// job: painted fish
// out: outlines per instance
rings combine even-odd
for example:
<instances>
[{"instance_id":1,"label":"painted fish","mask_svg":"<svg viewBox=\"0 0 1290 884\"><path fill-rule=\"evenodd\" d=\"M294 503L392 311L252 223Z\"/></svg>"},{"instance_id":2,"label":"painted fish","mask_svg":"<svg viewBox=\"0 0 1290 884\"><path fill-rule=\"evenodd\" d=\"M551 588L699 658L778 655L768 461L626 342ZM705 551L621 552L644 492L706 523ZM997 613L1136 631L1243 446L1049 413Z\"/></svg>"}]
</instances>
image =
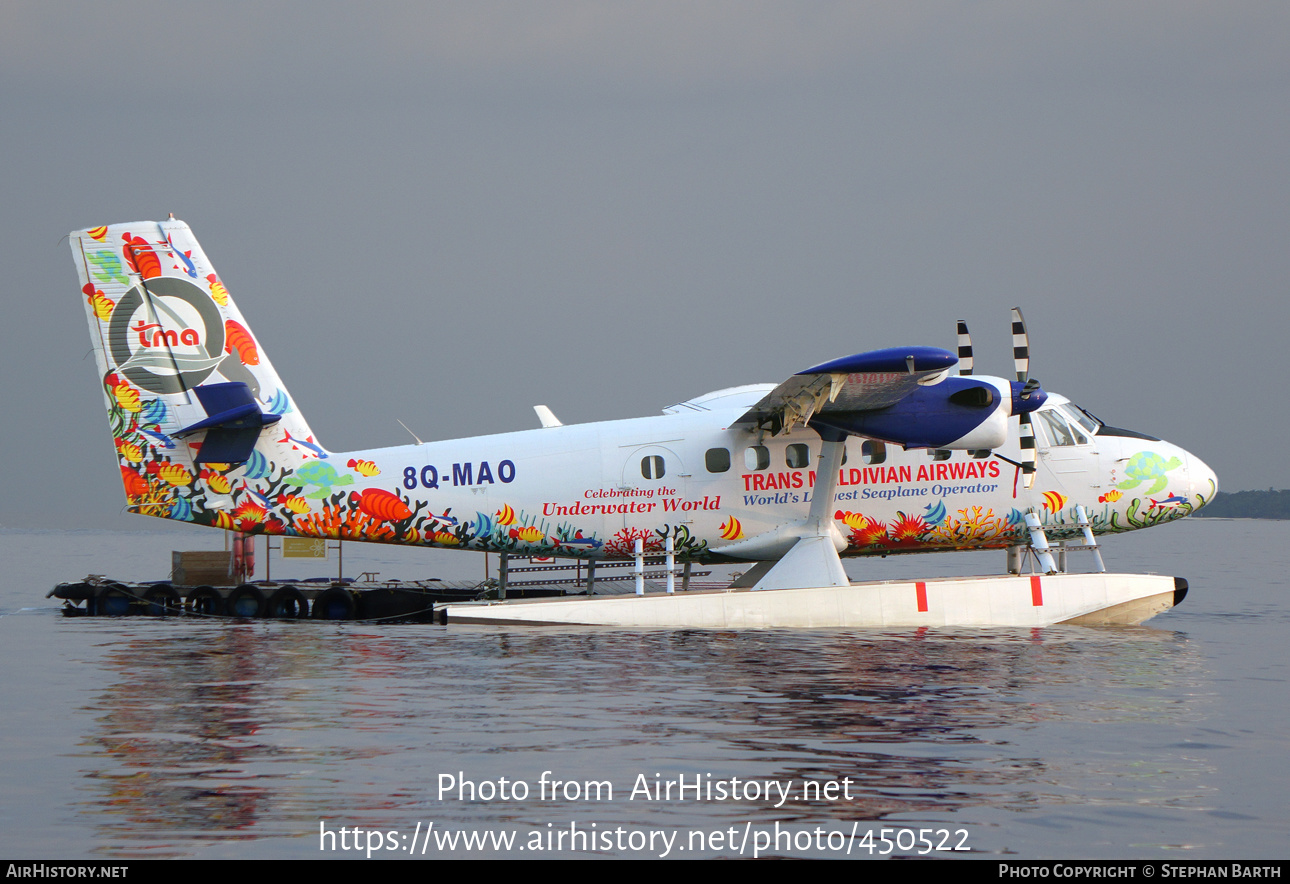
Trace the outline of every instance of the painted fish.
<instances>
[{"instance_id":1,"label":"painted fish","mask_svg":"<svg viewBox=\"0 0 1290 884\"><path fill-rule=\"evenodd\" d=\"M279 389L274 394L267 403L268 411L273 414L284 415L292 410L289 398L283 390Z\"/></svg>"},{"instance_id":2,"label":"painted fish","mask_svg":"<svg viewBox=\"0 0 1290 884\"><path fill-rule=\"evenodd\" d=\"M1055 514L1062 510L1069 497L1057 491L1048 491L1043 493L1044 507L1048 509Z\"/></svg>"},{"instance_id":3,"label":"painted fish","mask_svg":"<svg viewBox=\"0 0 1290 884\"><path fill-rule=\"evenodd\" d=\"M168 518L173 520L188 521L192 519L192 506L187 498L177 497L172 504L169 511Z\"/></svg>"},{"instance_id":4,"label":"painted fish","mask_svg":"<svg viewBox=\"0 0 1290 884\"><path fill-rule=\"evenodd\" d=\"M1100 495L1098 499L1099 502L1108 503L1113 503L1119 500L1123 495L1119 490L1113 489L1105 495Z\"/></svg>"},{"instance_id":5,"label":"painted fish","mask_svg":"<svg viewBox=\"0 0 1290 884\"><path fill-rule=\"evenodd\" d=\"M141 412L142 406L138 390L123 382L113 388L113 395L122 409L132 413Z\"/></svg>"},{"instance_id":6,"label":"painted fish","mask_svg":"<svg viewBox=\"0 0 1290 884\"><path fill-rule=\"evenodd\" d=\"M729 519L720 526L720 535L724 540L733 541L742 539L743 533L741 522L735 516L730 516Z\"/></svg>"},{"instance_id":7,"label":"painted fish","mask_svg":"<svg viewBox=\"0 0 1290 884\"><path fill-rule=\"evenodd\" d=\"M401 498L391 492L381 489L368 488L361 493L353 492L350 497L351 502L356 504L361 511L374 518L384 521L401 521L412 517L412 511Z\"/></svg>"},{"instance_id":8,"label":"painted fish","mask_svg":"<svg viewBox=\"0 0 1290 884\"><path fill-rule=\"evenodd\" d=\"M351 459L347 462L347 466L353 469L360 474L366 477L372 477L380 474L380 470L373 461L367 460Z\"/></svg>"},{"instance_id":9,"label":"painted fish","mask_svg":"<svg viewBox=\"0 0 1290 884\"><path fill-rule=\"evenodd\" d=\"M597 549L603 545L602 541L591 538L586 538L582 536L581 531L578 531L573 539L565 540L554 539L555 546L578 551L585 552Z\"/></svg>"},{"instance_id":10,"label":"painted fish","mask_svg":"<svg viewBox=\"0 0 1290 884\"><path fill-rule=\"evenodd\" d=\"M208 488L218 494L224 495L229 493L231 489L231 482L227 477L217 472L207 469L200 471L199 477L206 485Z\"/></svg>"},{"instance_id":11,"label":"painted fish","mask_svg":"<svg viewBox=\"0 0 1290 884\"><path fill-rule=\"evenodd\" d=\"M236 352L239 359L244 365L258 365L260 360L254 340L250 334L243 326L230 318L225 321L225 352L230 353Z\"/></svg>"},{"instance_id":12,"label":"painted fish","mask_svg":"<svg viewBox=\"0 0 1290 884\"><path fill-rule=\"evenodd\" d=\"M428 539L435 543L448 546L455 546L460 545L461 541L457 536L450 532L442 531L426 532L431 535Z\"/></svg>"},{"instance_id":13,"label":"painted fish","mask_svg":"<svg viewBox=\"0 0 1290 884\"><path fill-rule=\"evenodd\" d=\"M167 418L168 411L164 402L160 399L153 399L145 403L139 413L138 421L142 424L162 424Z\"/></svg>"},{"instance_id":14,"label":"painted fish","mask_svg":"<svg viewBox=\"0 0 1290 884\"><path fill-rule=\"evenodd\" d=\"M171 462L154 462L147 464L147 471L173 486L180 487L190 485L194 480L194 476L186 468L179 464Z\"/></svg>"},{"instance_id":15,"label":"painted fish","mask_svg":"<svg viewBox=\"0 0 1290 884\"><path fill-rule=\"evenodd\" d=\"M227 290L215 273L211 273L205 277L209 284L211 296L219 306L227 306L229 298Z\"/></svg>"},{"instance_id":16,"label":"painted fish","mask_svg":"<svg viewBox=\"0 0 1290 884\"><path fill-rule=\"evenodd\" d=\"M494 514L497 518L497 523L502 526L509 526L514 524L516 520L516 515L514 509L508 504L504 506Z\"/></svg>"},{"instance_id":17,"label":"painted fish","mask_svg":"<svg viewBox=\"0 0 1290 884\"><path fill-rule=\"evenodd\" d=\"M88 233L94 240L101 242L105 239L107 231L107 226L99 226L89 230Z\"/></svg>"},{"instance_id":18,"label":"painted fish","mask_svg":"<svg viewBox=\"0 0 1290 884\"><path fill-rule=\"evenodd\" d=\"M864 527L867 523L868 519L860 513L839 510L835 512L834 520L840 520L849 527L853 529L859 529Z\"/></svg>"},{"instance_id":19,"label":"painted fish","mask_svg":"<svg viewBox=\"0 0 1290 884\"><path fill-rule=\"evenodd\" d=\"M509 536L523 542L530 543L540 542L545 536L543 532L535 526L527 526L519 528L512 528L509 532Z\"/></svg>"},{"instance_id":20,"label":"painted fish","mask_svg":"<svg viewBox=\"0 0 1290 884\"><path fill-rule=\"evenodd\" d=\"M253 450L249 459L243 467L244 474L247 478L256 479L267 477L272 470L272 466L265 456L259 450Z\"/></svg>"},{"instance_id":21,"label":"painted fish","mask_svg":"<svg viewBox=\"0 0 1290 884\"><path fill-rule=\"evenodd\" d=\"M92 283L88 283L81 289L87 297L87 302L93 310L99 320L105 322L110 318L115 305L113 301L107 298L101 290L96 289Z\"/></svg>"},{"instance_id":22,"label":"painted fish","mask_svg":"<svg viewBox=\"0 0 1290 884\"><path fill-rule=\"evenodd\" d=\"M297 451L301 446L313 452L320 458L324 459L329 456L321 447L315 444L311 435L305 440L294 439L287 430L282 440L277 440L281 443L290 443Z\"/></svg>"},{"instance_id":23,"label":"painted fish","mask_svg":"<svg viewBox=\"0 0 1290 884\"><path fill-rule=\"evenodd\" d=\"M126 460L133 463L138 463L142 461L144 457L142 450L138 446L123 439L118 439L116 445L121 457Z\"/></svg>"},{"instance_id":24,"label":"painted fish","mask_svg":"<svg viewBox=\"0 0 1290 884\"><path fill-rule=\"evenodd\" d=\"M279 494L278 503L286 509L293 513L298 515L309 511L310 505L308 501L301 497L293 495L288 495L284 494Z\"/></svg>"},{"instance_id":25,"label":"painted fish","mask_svg":"<svg viewBox=\"0 0 1290 884\"><path fill-rule=\"evenodd\" d=\"M146 478L134 469L123 465L120 469L127 498L132 500L148 494L151 488Z\"/></svg>"},{"instance_id":26,"label":"painted fish","mask_svg":"<svg viewBox=\"0 0 1290 884\"><path fill-rule=\"evenodd\" d=\"M195 267L191 259L191 252L186 253L179 250L174 244L169 234L167 234L166 242L170 245L174 255L184 264L186 274L195 280L198 275Z\"/></svg>"},{"instance_id":27,"label":"painted fish","mask_svg":"<svg viewBox=\"0 0 1290 884\"><path fill-rule=\"evenodd\" d=\"M123 251L127 262L133 270L145 279L149 279L163 275L159 258L147 241L140 237L133 236L127 232L123 234L122 239L126 242Z\"/></svg>"},{"instance_id":28,"label":"painted fish","mask_svg":"<svg viewBox=\"0 0 1290 884\"><path fill-rule=\"evenodd\" d=\"M1172 495L1169 497L1161 500L1149 499L1149 504L1151 508L1166 508L1175 507L1186 503L1188 498L1178 495Z\"/></svg>"}]
</instances>

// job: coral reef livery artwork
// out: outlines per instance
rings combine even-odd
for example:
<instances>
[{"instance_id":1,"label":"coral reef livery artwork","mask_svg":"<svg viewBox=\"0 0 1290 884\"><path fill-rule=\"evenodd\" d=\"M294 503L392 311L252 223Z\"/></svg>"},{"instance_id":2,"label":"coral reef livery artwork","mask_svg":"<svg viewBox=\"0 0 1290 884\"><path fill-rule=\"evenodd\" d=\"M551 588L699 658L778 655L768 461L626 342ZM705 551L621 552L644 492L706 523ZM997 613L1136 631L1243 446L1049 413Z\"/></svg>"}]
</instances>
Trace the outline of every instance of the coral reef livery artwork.
<instances>
[{"instance_id":1,"label":"coral reef livery artwork","mask_svg":"<svg viewBox=\"0 0 1290 884\"><path fill-rule=\"evenodd\" d=\"M1097 532L1132 530L1180 518L1208 502L1217 488L1211 471L1190 454L1168 443L1091 428L1077 407L1056 396L1021 402L1037 387L942 378L953 356L927 348L861 354L804 371L778 386L756 385L708 394L651 418L567 427L560 424L498 436L332 454L319 443L237 305L186 224L175 220L91 227L71 237L125 497L132 512L238 531L576 557L630 557L638 540L649 553L663 550L669 537L681 560L776 560L824 486L832 496L820 504L824 531L845 556L998 547L1024 542L1026 512L1034 511L1054 538L1079 537L1075 507L1083 506ZM1013 413L1039 413L1041 453L1034 489L1019 481L1024 463L1016 431L1003 432L1007 397ZM922 404L893 428L874 419L930 394L922 390L945 390L942 414ZM824 446L842 440L835 481L819 482ZM991 446L978 442L972 409L995 414ZM865 438L900 443L878 458ZM1043 459L1061 453L1071 462L1059 475ZM1087 444L1095 433L1107 464Z\"/></svg>"}]
</instances>

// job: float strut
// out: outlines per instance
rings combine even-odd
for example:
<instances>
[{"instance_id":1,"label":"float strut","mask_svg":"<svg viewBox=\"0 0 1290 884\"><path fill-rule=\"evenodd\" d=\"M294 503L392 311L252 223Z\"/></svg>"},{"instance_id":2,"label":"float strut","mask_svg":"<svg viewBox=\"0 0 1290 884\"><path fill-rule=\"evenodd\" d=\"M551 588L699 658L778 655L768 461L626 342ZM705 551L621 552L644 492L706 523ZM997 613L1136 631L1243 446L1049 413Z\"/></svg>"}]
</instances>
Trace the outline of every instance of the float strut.
<instances>
[{"instance_id":1,"label":"float strut","mask_svg":"<svg viewBox=\"0 0 1290 884\"><path fill-rule=\"evenodd\" d=\"M1046 574L1052 574L1057 573L1057 567L1053 559L1048 542L1038 518L1032 510L1025 514L1025 520L1031 536L1031 548Z\"/></svg>"},{"instance_id":2,"label":"float strut","mask_svg":"<svg viewBox=\"0 0 1290 884\"><path fill-rule=\"evenodd\" d=\"M1105 566L1085 510L1082 505L1076 505L1077 522L1083 533L1086 545L1091 548L1096 562L1098 572L1105 572Z\"/></svg>"}]
</instances>

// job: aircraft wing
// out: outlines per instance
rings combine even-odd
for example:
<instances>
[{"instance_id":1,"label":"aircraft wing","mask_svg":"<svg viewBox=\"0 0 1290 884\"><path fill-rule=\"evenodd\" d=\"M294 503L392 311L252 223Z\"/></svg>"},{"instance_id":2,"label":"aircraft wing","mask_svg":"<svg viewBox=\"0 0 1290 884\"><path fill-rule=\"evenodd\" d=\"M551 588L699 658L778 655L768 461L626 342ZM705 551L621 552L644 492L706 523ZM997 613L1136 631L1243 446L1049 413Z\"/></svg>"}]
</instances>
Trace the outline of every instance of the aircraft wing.
<instances>
[{"instance_id":1,"label":"aircraft wing","mask_svg":"<svg viewBox=\"0 0 1290 884\"><path fill-rule=\"evenodd\" d=\"M937 383L957 361L957 357L945 350L929 347L905 347L872 351L836 359L799 372L777 386L737 420L734 424L766 428L773 435L790 430L798 423L807 424L814 414L844 413L854 414L874 411L892 406L914 393L919 387Z\"/></svg>"}]
</instances>

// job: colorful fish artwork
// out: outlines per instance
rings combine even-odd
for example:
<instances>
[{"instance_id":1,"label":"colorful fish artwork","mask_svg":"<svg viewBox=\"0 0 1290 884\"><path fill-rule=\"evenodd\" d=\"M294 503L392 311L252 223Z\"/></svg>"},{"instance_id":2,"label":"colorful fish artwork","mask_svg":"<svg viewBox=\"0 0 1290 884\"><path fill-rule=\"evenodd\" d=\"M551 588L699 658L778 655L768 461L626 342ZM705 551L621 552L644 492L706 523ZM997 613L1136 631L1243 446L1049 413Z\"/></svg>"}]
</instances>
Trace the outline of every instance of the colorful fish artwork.
<instances>
[{"instance_id":1,"label":"colorful fish artwork","mask_svg":"<svg viewBox=\"0 0 1290 884\"><path fill-rule=\"evenodd\" d=\"M842 511L840 510L835 512L835 520L841 521L849 527L853 529L859 529L864 527L868 520L861 514L848 511Z\"/></svg>"},{"instance_id":2,"label":"colorful fish artwork","mask_svg":"<svg viewBox=\"0 0 1290 884\"><path fill-rule=\"evenodd\" d=\"M314 443L312 435L305 440L293 438L288 430L282 439L278 440L281 443L288 443L292 445L293 449L298 450L302 447L314 453L321 459L325 459L329 456L321 447Z\"/></svg>"},{"instance_id":3,"label":"colorful fish artwork","mask_svg":"<svg viewBox=\"0 0 1290 884\"><path fill-rule=\"evenodd\" d=\"M187 498L180 497L176 497L171 506L168 514L168 518L181 521L190 521L193 515L193 511L191 503Z\"/></svg>"},{"instance_id":4,"label":"colorful fish artwork","mask_svg":"<svg viewBox=\"0 0 1290 884\"><path fill-rule=\"evenodd\" d=\"M495 513L497 520L497 524L501 526L506 527L513 525L516 520L516 514L513 508L509 505L504 505L501 509Z\"/></svg>"},{"instance_id":5,"label":"colorful fish artwork","mask_svg":"<svg viewBox=\"0 0 1290 884\"><path fill-rule=\"evenodd\" d=\"M512 528L508 533L510 537L526 543L536 543L542 541L546 535L540 529L535 526L526 526L519 528Z\"/></svg>"},{"instance_id":6,"label":"colorful fish artwork","mask_svg":"<svg viewBox=\"0 0 1290 884\"><path fill-rule=\"evenodd\" d=\"M228 291L219 279L216 274L212 273L205 277L209 284L210 293L214 301L221 307L227 306L229 299Z\"/></svg>"},{"instance_id":7,"label":"colorful fish artwork","mask_svg":"<svg viewBox=\"0 0 1290 884\"><path fill-rule=\"evenodd\" d=\"M190 485L194 480L194 475L181 464L170 462L154 462L147 464L148 473L161 479L172 486L179 487Z\"/></svg>"},{"instance_id":8,"label":"colorful fish artwork","mask_svg":"<svg viewBox=\"0 0 1290 884\"><path fill-rule=\"evenodd\" d=\"M924 522L931 527L939 526L945 522L948 514L943 500L937 500L934 504L930 504L925 507L925 511L923 517Z\"/></svg>"},{"instance_id":9,"label":"colorful fish artwork","mask_svg":"<svg viewBox=\"0 0 1290 884\"><path fill-rule=\"evenodd\" d=\"M87 230L90 237L99 242L104 241L107 233L107 226L99 226Z\"/></svg>"},{"instance_id":10,"label":"colorful fish artwork","mask_svg":"<svg viewBox=\"0 0 1290 884\"><path fill-rule=\"evenodd\" d=\"M229 318L225 323L225 352L237 354L239 360L245 365L259 365L259 355L254 340L248 331L241 324Z\"/></svg>"},{"instance_id":11,"label":"colorful fish artwork","mask_svg":"<svg viewBox=\"0 0 1290 884\"><path fill-rule=\"evenodd\" d=\"M208 488L217 494L225 495L230 492L232 485L229 479L220 473L209 469L204 469L199 473L199 477Z\"/></svg>"},{"instance_id":12,"label":"colorful fish artwork","mask_svg":"<svg viewBox=\"0 0 1290 884\"><path fill-rule=\"evenodd\" d=\"M130 268L145 279L151 279L162 275L160 260L150 245L142 238L125 233L122 238L125 242L123 253Z\"/></svg>"},{"instance_id":13,"label":"colorful fish artwork","mask_svg":"<svg viewBox=\"0 0 1290 884\"><path fill-rule=\"evenodd\" d=\"M587 553L603 546L603 542L593 538L583 537L582 532L578 531L573 538L565 540L555 538L554 543L557 549L566 550L577 553Z\"/></svg>"},{"instance_id":14,"label":"colorful fish artwork","mask_svg":"<svg viewBox=\"0 0 1290 884\"><path fill-rule=\"evenodd\" d=\"M81 289L87 297L87 302L99 320L104 323L110 319L115 303L104 295L102 291L88 283Z\"/></svg>"},{"instance_id":15,"label":"colorful fish artwork","mask_svg":"<svg viewBox=\"0 0 1290 884\"><path fill-rule=\"evenodd\" d=\"M742 539L744 535L741 522L735 516L731 516L719 526L720 535L723 540L734 541Z\"/></svg>"},{"instance_id":16,"label":"colorful fish artwork","mask_svg":"<svg viewBox=\"0 0 1290 884\"><path fill-rule=\"evenodd\" d=\"M1061 511L1064 507L1069 497L1059 492L1050 490L1043 493L1042 496L1044 503L1044 507L1055 514Z\"/></svg>"},{"instance_id":17,"label":"colorful fish artwork","mask_svg":"<svg viewBox=\"0 0 1290 884\"><path fill-rule=\"evenodd\" d=\"M373 461L369 460L351 459L347 461L347 466L353 469L361 475L367 477L372 477L380 474L380 470Z\"/></svg>"},{"instance_id":18,"label":"colorful fish artwork","mask_svg":"<svg viewBox=\"0 0 1290 884\"><path fill-rule=\"evenodd\" d=\"M1106 494L1098 496L1098 501L1102 503L1113 503L1119 500L1123 496L1121 492L1115 489L1113 489Z\"/></svg>"},{"instance_id":19,"label":"colorful fish artwork","mask_svg":"<svg viewBox=\"0 0 1290 884\"><path fill-rule=\"evenodd\" d=\"M267 410L273 414L284 415L292 411L292 409L289 398L284 390L278 389L268 401L267 406Z\"/></svg>"},{"instance_id":20,"label":"colorful fish artwork","mask_svg":"<svg viewBox=\"0 0 1290 884\"><path fill-rule=\"evenodd\" d=\"M254 450L251 454L249 459L243 467L243 474L246 478L253 479L258 479L267 477L272 470L272 465L260 451Z\"/></svg>"},{"instance_id":21,"label":"colorful fish artwork","mask_svg":"<svg viewBox=\"0 0 1290 884\"><path fill-rule=\"evenodd\" d=\"M351 494L351 503L355 503L362 512L376 519L384 521L402 521L412 517L413 512L401 498L391 492L380 489L366 489L360 495L357 491Z\"/></svg>"},{"instance_id":22,"label":"colorful fish artwork","mask_svg":"<svg viewBox=\"0 0 1290 884\"><path fill-rule=\"evenodd\" d=\"M308 501L301 497L293 495L284 494L279 494L278 503L287 510L296 515L304 514L310 510L311 506Z\"/></svg>"},{"instance_id":23,"label":"colorful fish artwork","mask_svg":"<svg viewBox=\"0 0 1290 884\"><path fill-rule=\"evenodd\" d=\"M196 279L198 275L195 267L191 259L191 252L184 252L175 247L169 233L165 240L172 250L173 256L179 259L184 264L184 272L193 279ZM178 269L177 264L175 269Z\"/></svg>"}]
</instances>

